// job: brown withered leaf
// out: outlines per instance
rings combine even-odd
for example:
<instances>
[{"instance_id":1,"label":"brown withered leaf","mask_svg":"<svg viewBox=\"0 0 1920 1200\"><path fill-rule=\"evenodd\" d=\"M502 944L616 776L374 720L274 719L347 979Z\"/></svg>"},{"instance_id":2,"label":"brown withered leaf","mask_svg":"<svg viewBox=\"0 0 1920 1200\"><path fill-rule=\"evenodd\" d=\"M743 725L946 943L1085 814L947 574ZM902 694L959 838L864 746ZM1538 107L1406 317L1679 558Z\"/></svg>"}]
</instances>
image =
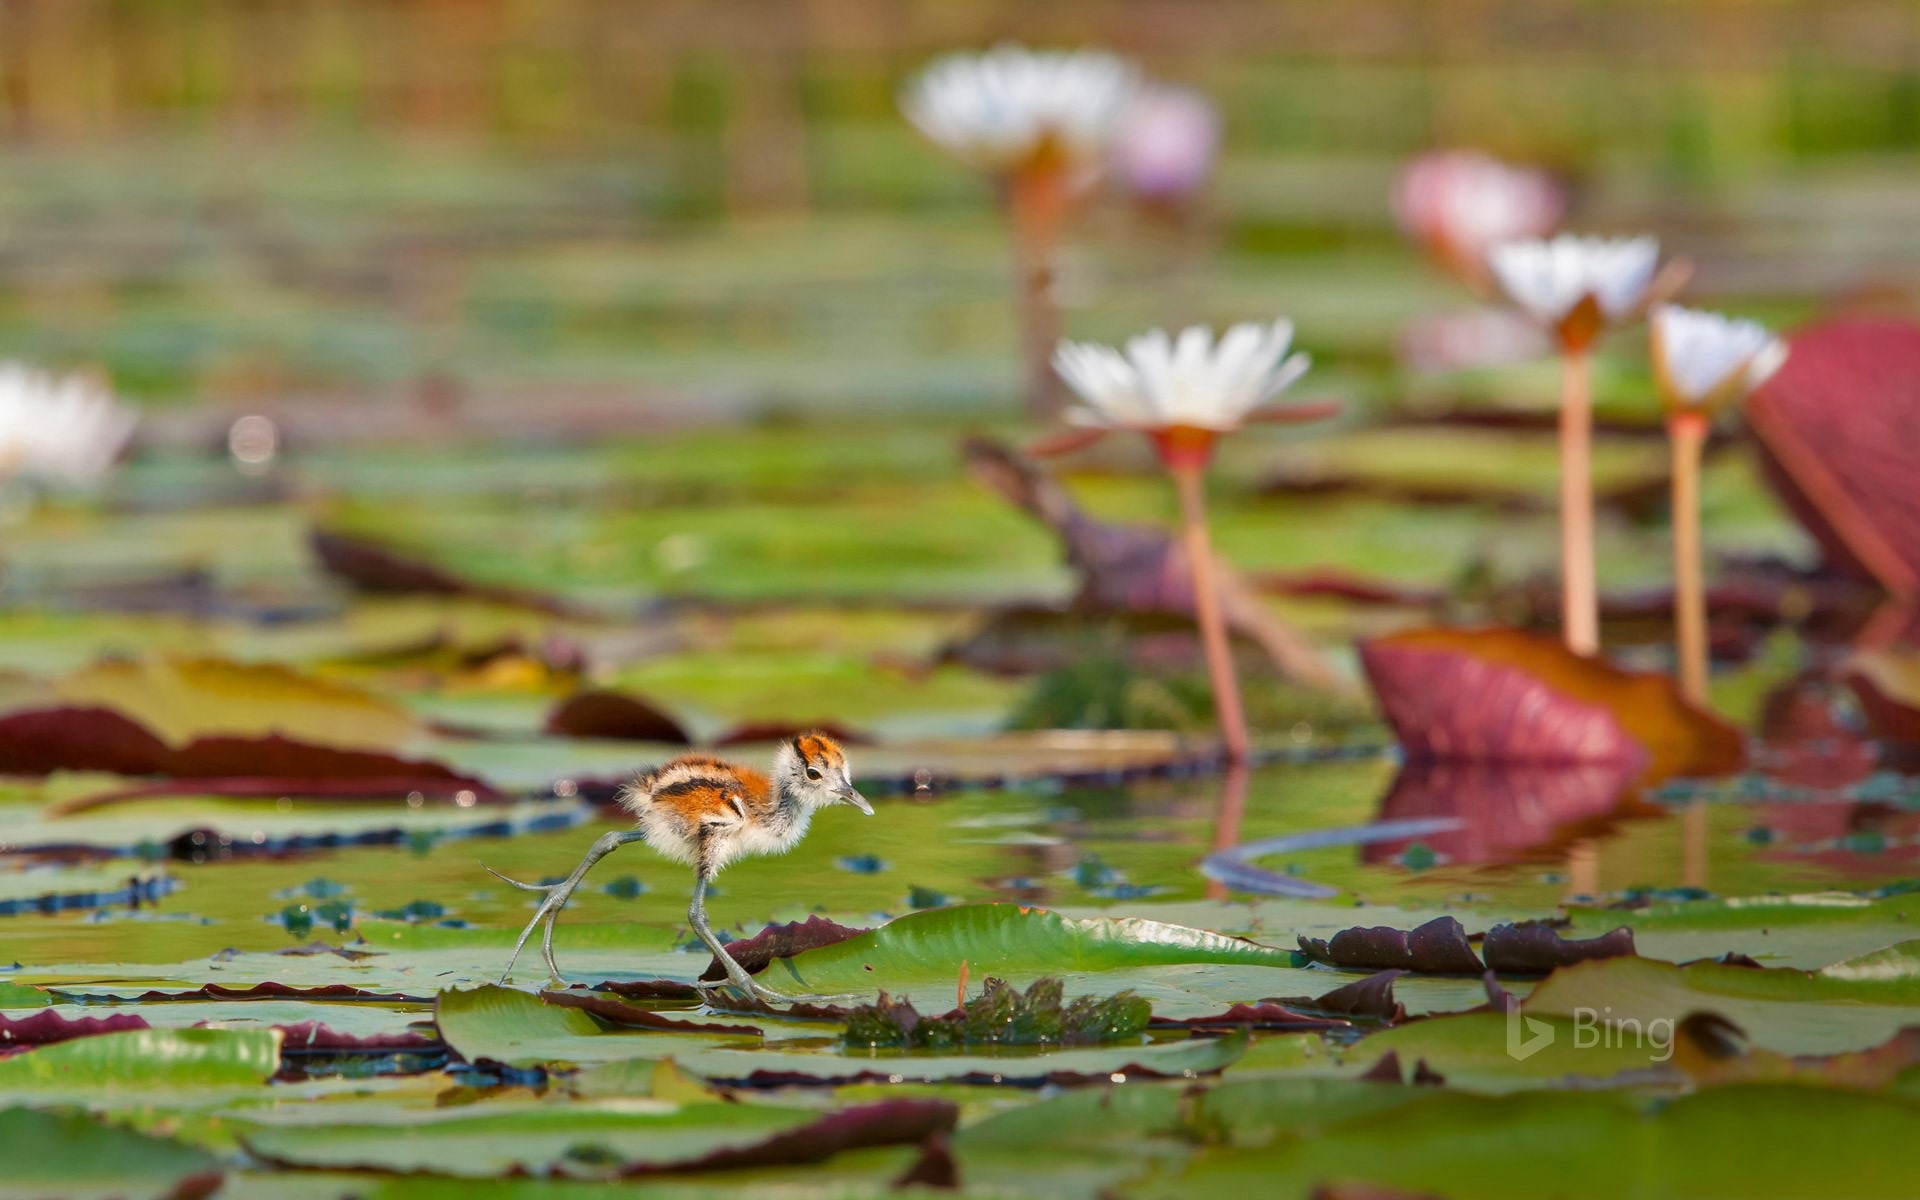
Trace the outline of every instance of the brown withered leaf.
<instances>
[{"instance_id":1,"label":"brown withered leaf","mask_svg":"<svg viewBox=\"0 0 1920 1200\"><path fill-rule=\"evenodd\" d=\"M967 467L974 478L1036 518L1059 537L1067 563L1078 573L1080 587L1072 606L1078 611L1094 613L1193 615L1191 578L1181 546L1169 532L1157 527L1103 522L1085 512L1058 481L1004 444L986 437L971 437L962 444ZM1301 683L1329 689L1340 687L1335 671L1308 639L1264 608L1254 591L1223 558L1216 565L1222 608L1230 631L1259 645L1283 674Z\"/></svg>"}]
</instances>

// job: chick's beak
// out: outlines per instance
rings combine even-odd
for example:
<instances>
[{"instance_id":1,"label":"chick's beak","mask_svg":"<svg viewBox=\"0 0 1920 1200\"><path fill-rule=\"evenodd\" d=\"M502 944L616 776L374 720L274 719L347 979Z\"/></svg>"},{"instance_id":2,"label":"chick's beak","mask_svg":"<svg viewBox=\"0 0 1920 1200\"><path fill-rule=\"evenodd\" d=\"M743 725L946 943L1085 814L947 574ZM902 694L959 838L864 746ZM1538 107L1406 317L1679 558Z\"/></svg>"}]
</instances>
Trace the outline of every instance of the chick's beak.
<instances>
[{"instance_id":1,"label":"chick's beak","mask_svg":"<svg viewBox=\"0 0 1920 1200\"><path fill-rule=\"evenodd\" d=\"M853 806L866 815L873 816L873 810L870 804L859 792L849 785L838 790L837 798L842 802Z\"/></svg>"}]
</instances>

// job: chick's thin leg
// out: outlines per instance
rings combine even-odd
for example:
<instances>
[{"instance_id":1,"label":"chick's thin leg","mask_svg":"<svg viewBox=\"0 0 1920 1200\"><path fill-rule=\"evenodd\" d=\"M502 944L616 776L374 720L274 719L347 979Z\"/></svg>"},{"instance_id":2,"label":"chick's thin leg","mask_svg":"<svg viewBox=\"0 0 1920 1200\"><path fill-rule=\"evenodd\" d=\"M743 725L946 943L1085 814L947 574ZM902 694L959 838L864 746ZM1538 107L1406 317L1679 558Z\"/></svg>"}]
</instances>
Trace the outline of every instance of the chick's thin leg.
<instances>
[{"instance_id":1,"label":"chick's thin leg","mask_svg":"<svg viewBox=\"0 0 1920 1200\"><path fill-rule=\"evenodd\" d=\"M705 911L705 895L711 873L703 866L697 870L694 890L688 913L690 923L696 935L712 952L727 974L729 981L746 995L770 1003L788 1003L789 998L757 982L727 951L710 929Z\"/></svg>"},{"instance_id":2,"label":"chick's thin leg","mask_svg":"<svg viewBox=\"0 0 1920 1200\"><path fill-rule=\"evenodd\" d=\"M541 951L553 979L560 977L552 946L555 922L560 911L588 872L598 861L622 846L632 842L644 840L644 834L638 831L606 833L595 841L585 857L567 878L556 884L529 884L512 879L488 868L490 873L516 888L544 893L544 898L533 916L519 936L500 979L501 984L507 982L516 959L536 926L545 924Z\"/></svg>"}]
</instances>

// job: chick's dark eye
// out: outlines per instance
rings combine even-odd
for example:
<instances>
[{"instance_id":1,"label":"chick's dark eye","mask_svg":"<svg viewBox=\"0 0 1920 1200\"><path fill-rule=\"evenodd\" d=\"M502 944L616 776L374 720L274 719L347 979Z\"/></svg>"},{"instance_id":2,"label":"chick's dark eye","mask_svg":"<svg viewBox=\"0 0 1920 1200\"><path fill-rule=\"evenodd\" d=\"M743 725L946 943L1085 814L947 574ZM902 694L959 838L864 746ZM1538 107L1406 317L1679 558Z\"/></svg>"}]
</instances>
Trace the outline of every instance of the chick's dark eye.
<instances>
[{"instance_id":1,"label":"chick's dark eye","mask_svg":"<svg viewBox=\"0 0 1920 1200\"><path fill-rule=\"evenodd\" d=\"M817 781L821 779L822 775L821 771L816 768L810 766L806 768L806 774L809 779Z\"/></svg>"}]
</instances>

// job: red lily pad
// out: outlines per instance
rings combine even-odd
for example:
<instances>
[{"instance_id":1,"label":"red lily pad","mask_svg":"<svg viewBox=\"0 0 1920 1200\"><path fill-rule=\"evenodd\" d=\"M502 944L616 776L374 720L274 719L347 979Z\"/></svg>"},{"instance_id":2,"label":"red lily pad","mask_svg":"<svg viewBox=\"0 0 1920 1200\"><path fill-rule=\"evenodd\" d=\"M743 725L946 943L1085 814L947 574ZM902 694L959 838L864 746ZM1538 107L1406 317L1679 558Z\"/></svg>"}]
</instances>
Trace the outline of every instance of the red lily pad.
<instances>
[{"instance_id":1,"label":"red lily pad","mask_svg":"<svg viewBox=\"0 0 1920 1200\"><path fill-rule=\"evenodd\" d=\"M545 725L547 732L558 736L680 744L689 744L692 739L683 726L671 716L642 699L621 692L594 690L577 693L565 699L549 713Z\"/></svg>"},{"instance_id":2,"label":"red lily pad","mask_svg":"<svg viewBox=\"0 0 1920 1200\"><path fill-rule=\"evenodd\" d=\"M1831 567L1875 580L1910 610L1920 602L1920 430L1920 324L1898 320L1847 319L1817 325L1793 335L1786 364L1748 400L1747 415L1761 447L1763 470L1790 510L1818 540Z\"/></svg>"},{"instance_id":3,"label":"red lily pad","mask_svg":"<svg viewBox=\"0 0 1920 1200\"><path fill-rule=\"evenodd\" d=\"M1220 1014L1186 1019L1156 1018L1150 1022L1149 1027L1159 1029L1219 1030L1245 1027L1256 1030L1278 1032L1301 1032L1353 1028L1351 1021L1299 1012L1277 1001L1264 1000L1253 1004L1236 1003Z\"/></svg>"},{"instance_id":4,"label":"red lily pad","mask_svg":"<svg viewBox=\"0 0 1920 1200\"><path fill-rule=\"evenodd\" d=\"M1575 655L1556 638L1499 628L1473 630L1436 628L1401 632L1361 643L1360 657L1387 719L1411 761L1457 761L1538 765L1606 764L1629 768L1645 782L1677 775L1712 775L1736 771L1744 758L1741 734L1733 726L1686 703L1666 676L1625 671L1604 661Z\"/></svg>"}]
</instances>

